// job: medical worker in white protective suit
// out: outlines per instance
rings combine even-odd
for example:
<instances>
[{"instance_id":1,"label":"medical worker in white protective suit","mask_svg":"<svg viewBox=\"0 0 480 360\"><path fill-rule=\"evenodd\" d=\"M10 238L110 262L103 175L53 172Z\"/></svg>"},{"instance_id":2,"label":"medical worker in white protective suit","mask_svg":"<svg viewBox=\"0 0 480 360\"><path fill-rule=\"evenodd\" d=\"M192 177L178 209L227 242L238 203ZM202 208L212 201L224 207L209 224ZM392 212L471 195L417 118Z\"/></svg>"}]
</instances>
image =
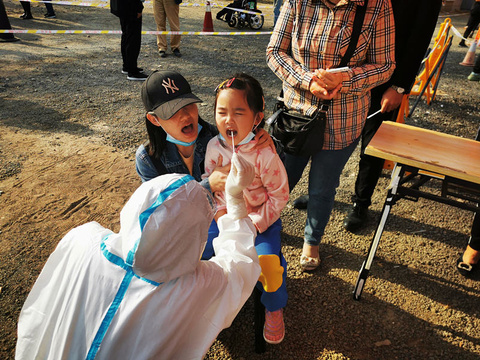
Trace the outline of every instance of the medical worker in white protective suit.
<instances>
[{"instance_id":1,"label":"medical worker in white protective suit","mask_svg":"<svg viewBox=\"0 0 480 360\"><path fill-rule=\"evenodd\" d=\"M252 292L261 272L254 244L256 230L247 215L242 190L253 181L254 167L240 157L234 157L226 185L228 213L219 220L220 235L213 243L216 256L208 261L199 261L207 239L207 232L214 215L211 196L191 175L170 174L158 177L141 185L126 204L121 213L121 231L117 234L93 222L72 229L60 242L48 260L25 302L19 318L16 359L180 359L202 359L221 330L229 326Z\"/></svg>"}]
</instances>

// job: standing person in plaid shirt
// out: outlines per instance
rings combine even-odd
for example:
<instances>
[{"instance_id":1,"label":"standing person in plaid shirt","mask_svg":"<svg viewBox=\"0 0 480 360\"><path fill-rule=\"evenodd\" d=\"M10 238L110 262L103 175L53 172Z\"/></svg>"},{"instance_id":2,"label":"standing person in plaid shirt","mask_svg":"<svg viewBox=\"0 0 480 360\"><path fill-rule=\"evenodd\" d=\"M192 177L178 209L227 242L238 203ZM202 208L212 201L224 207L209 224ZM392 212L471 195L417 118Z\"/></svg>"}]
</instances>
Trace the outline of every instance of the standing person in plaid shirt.
<instances>
[{"instance_id":1,"label":"standing person in plaid shirt","mask_svg":"<svg viewBox=\"0 0 480 360\"><path fill-rule=\"evenodd\" d=\"M341 172L358 143L370 105L370 90L388 80L395 69L394 54L395 36L393 15L390 0L368 0L364 21L355 51L348 63L348 70L336 73L330 73L325 70L338 67L349 43L356 11L358 6L363 6L366 0L286 0L274 29L267 50L267 64L283 82L284 101L287 108L306 116L313 116L322 100L331 100L327 116L323 149L312 156L305 157L286 154L286 167L289 179L289 186L291 191L300 178L307 163L311 159L311 166L309 176L309 198L302 256L300 262L302 269L308 271L316 269L320 265L319 245L332 210Z\"/></svg>"}]
</instances>

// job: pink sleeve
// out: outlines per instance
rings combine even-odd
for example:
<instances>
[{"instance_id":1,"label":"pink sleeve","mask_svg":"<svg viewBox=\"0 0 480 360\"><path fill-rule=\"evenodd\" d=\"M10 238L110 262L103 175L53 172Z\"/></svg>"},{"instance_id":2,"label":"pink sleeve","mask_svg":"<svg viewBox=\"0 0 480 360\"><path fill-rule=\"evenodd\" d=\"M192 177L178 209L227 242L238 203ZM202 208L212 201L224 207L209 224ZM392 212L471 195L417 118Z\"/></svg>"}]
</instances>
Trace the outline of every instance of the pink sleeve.
<instances>
[{"instance_id":1,"label":"pink sleeve","mask_svg":"<svg viewBox=\"0 0 480 360\"><path fill-rule=\"evenodd\" d=\"M284 166L278 155L270 148L266 148L259 156L260 170L260 177L264 188L267 194L267 200L262 206L255 211L250 212L249 215L259 232L263 232L277 220L280 218L280 214L288 201L289 195L288 177Z\"/></svg>"}]
</instances>

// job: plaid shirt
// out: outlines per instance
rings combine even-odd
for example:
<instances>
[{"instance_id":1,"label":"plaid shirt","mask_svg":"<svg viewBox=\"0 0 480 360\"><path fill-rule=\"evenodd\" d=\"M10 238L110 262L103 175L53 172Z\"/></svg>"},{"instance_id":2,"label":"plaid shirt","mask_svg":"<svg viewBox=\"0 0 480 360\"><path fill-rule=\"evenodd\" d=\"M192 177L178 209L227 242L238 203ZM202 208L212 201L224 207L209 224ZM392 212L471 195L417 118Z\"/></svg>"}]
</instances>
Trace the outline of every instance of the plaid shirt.
<instances>
[{"instance_id":1,"label":"plaid shirt","mask_svg":"<svg viewBox=\"0 0 480 360\"><path fill-rule=\"evenodd\" d=\"M313 114L317 108L319 101L308 89L315 69L321 68L325 69L338 67L347 49L352 31L356 7L363 5L364 0L340 0L337 5L333 5L326 0L285 0L267 49L267 64L283 82L284 99L287 107L309 116ZM345 148L359 137L363 128L370 104L370 89L387 81L393 73L395 66L394 47L395 43L394 20L390 0L369 0L361 33L355 50L348 64L349 70L342 73L343 77L342 88L332 101L327 116L327 123L324 141L324 149L335 150Z\"/></svg>"}]
</instances>

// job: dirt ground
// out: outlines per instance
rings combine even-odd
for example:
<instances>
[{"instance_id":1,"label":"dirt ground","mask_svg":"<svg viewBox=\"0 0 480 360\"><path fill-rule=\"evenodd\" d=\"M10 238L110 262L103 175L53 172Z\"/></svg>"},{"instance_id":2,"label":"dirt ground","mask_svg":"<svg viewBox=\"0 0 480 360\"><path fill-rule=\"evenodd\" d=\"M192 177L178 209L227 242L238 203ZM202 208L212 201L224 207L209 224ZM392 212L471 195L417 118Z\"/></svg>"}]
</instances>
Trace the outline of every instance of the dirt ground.
<instances>
[{"instance_id":1,"label":"dirt ground","mask_svg":"<svg viewBox=\"0 0 480 360\"><path fill-rule=\"evenodd\" d=\"M95 221L115 231L119 231L119 211L140 182L134 168L134 150L146 137L140 93L141 82L128 82L122 74L118 35L19 34L20 42L0 44L0 359L13 359L18 315L28 293L49 255L68 230L89 221ZM258 356L253 350L253 304L249 301L230 328L222 332L207 355L209 359L480 359L480 289L479 276L466 280L456 272L454 265L468 238L472 215L465 211L427 201L400 201L393 209L361 301L352 301L352 292L359 269L369 245L385 195L388 173L380 180L367 229L356 235L343 231L342 221L349 208L358 159L358 151L353 155L343 173L333 213L321 246L322 268L310 274L301 273L299 266L305 212L293 209L290 202L283 213L283 249L289 265L287 282L289 301L285 314L287 334L283 344L267 347L267 353ZM183 57L162 59L156 54L155 36L144 35L139 63L147 72L168 68L179 70L191 82L194 92L205 102L199 107L202 117L212 122L213 88L235 71L245 71L259 79L265 89L267 108L271 109L281 84L265 63L265 48L269 38L268 34L255 35L210 37L187 35L182 38ZM435 102L429 106L422 102L407 123L473 139L480 123L479 84L465 81L471 69L459 66L467 50L457 47L458 39L454 39ZM43 19L44 4L32 4L34 20L19 20L22 9L18 1L6 0L5 5L14 29L36 29L119 30L119 20L102 8L54 5L58 19ZM202 31L204 7L181 7L181 28L186 31ZM462 32L468 16L464 14L442 14L438 24L451 15L452 23ZM143 30L155 30L151 6L146 3ZM265 25L262 31L271 31L273 9L264 7ZM306 177L291 194L292 199L306 191ZM235 31L222 22L214 20L215 31ZM212 8L213 18L219 8Z\"/></svg>"}]
</instances>

